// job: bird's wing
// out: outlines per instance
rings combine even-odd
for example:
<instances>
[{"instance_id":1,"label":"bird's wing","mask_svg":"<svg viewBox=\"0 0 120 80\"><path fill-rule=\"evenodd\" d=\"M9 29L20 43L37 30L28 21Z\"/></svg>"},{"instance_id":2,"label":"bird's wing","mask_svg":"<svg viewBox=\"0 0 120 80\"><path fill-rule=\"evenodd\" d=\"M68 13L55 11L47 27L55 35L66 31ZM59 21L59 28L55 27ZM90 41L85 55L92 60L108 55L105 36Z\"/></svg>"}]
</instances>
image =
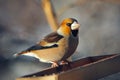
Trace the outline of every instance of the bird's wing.
<instances>
[{"instance_id":1,"label":"bird's wing","mask_svg":"<svg viewBox=\"0 0 120 80\"><path fill-rule=\"evenodd\" d=\"M50 34L45 37L44 39L46 42L51 43L58 42L59 40L63 38L63 36L58 34L57 32L54 32Z\"/></svg>"},{"instance_id":2,"label":"bird's wing","mask_svg":"<svg viewBox=\"0 0 120 80\"><path fill-rule=\"evenodd\" d=\"M15 57L26 53L29 52L37 50L45 49L57 47L59 46L56 44L55 44L51 46L42 46L38 44L37 44L33 46L32 46L29 48L21 52L14 55Z\"/></svg>"},{"instance_id":3,"label":"bird's wing","mask_svg":"<svg viewBox=\"0 0 120 80\"><path fill-rule=\"evenodd\" d=\"M24 51L30 51L37 50L46 49L58 47L58 46L57 42L63 38L64 37L60 35L55 32L52 33L48 35L38 43L35 45L31 47Z\"/></svg>"},{"instance_id":4,"label":"bird's wing","mask_svg":"<svg viewBox=\"0 0 120 80\"><path fill-rule=\"evenodd\" d=\"M58 46L59 45L55 44L51 46L42 46L38 44L37 44L33 46L32 46L24 51L31 51L38 50L51 48L58 47Z\"/></svg>"}]
</instances>

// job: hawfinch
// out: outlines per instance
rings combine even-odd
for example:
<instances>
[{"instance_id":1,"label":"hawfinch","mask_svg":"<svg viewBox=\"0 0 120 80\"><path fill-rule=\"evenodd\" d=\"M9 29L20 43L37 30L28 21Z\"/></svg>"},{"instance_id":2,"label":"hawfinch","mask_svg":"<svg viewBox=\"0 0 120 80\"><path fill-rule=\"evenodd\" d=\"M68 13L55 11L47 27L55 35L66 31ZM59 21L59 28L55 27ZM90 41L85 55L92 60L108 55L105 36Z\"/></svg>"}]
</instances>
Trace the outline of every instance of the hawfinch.
<instances>
[{"instance_id":1,"label":"hawfinch","mask_svg":"<svg viewBox=\"0 0 120 80\"><path fill-rule=\"evenodd\" d=\"M41 62L52 63L52 67L56 67L58 66L58 62L60 62L65 63L68 58L74 53L78 45L78 34L80 25L79 25L77 20L73 18L67 18L66 20L65 18L56 32L53 32L44 37L41 41L40 39L40 42L29 48L19 53L15 54L15 56L23 55L30 56L34 57L40 60Z\"/></svg>"}]
</instances>

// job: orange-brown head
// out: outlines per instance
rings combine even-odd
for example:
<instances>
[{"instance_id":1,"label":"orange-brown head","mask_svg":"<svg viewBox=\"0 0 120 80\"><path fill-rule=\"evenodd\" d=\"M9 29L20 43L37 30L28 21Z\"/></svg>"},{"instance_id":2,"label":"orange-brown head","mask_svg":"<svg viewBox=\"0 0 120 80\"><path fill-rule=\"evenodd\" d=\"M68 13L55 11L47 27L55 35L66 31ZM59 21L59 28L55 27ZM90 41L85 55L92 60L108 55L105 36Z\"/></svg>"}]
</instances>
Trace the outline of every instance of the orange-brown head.
<instances>
[{"instance_id":1,"label":"orange-brown head","mask_svg":"<svg viewBox=\"0 0 120 80\"><path fill-rule=\"evenodd\" d=\"M72 18L66 18L68 19L64 19L59 28L57 31L60 35L62 35L66 37L69 37L71 34L76 37L77 36L80 25L79 23L78 25L78 21L76 19Z\"/></svg>"}]
</instances>

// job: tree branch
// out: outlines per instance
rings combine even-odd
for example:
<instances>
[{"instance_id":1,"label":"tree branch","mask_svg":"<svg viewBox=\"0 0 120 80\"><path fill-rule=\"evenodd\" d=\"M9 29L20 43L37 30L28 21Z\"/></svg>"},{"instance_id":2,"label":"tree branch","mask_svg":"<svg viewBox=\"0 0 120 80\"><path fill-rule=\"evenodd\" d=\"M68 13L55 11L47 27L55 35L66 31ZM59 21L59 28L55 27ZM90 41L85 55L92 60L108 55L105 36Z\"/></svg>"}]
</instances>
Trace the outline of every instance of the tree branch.
<instances>
[{"instance_id":1,"label":"tree branch","mask_svg":"<svg viewBox=\"0 0 120 80\"><path fill-rule=\"evenodd\" d=\"M50 0L42 0L42 6L44 11L49 24L50 24L51 29L54 31L56 31L58 28L58 24L56 15L52 6L52 4Z\"/></svg>"}]
</instances>

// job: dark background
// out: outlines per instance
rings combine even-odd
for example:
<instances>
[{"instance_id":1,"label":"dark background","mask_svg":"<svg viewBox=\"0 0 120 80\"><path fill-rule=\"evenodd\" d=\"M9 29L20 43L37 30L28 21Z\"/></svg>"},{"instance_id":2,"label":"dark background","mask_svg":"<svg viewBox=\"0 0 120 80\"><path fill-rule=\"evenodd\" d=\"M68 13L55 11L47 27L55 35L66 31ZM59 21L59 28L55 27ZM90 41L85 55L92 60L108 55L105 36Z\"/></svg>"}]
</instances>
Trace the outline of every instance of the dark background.
<instances>
[{"instance_id":1,"label":"dark background","mask_svg":"<svg viewBox=\"0 0 120 80\"><path fill-rule=\"evenodd\" d=\"M51 32L52 32L48 23L47 22L45 15L43 11L39 0L0 0L0 80L12 80L18 77L28 74L40 71L50 66L50 64L40 63L37 59L23 56L21 56L17 58L13 58L13 54L17 53L33 45L37 42L47 34ZM106 1L102 0L64 0L52 0L53 5L56 13L57 13L59 23L65 18L71 17L76 18L81 25L80 32L79 37L80 35L80 42L75 54L73 55L73 59L75 60L81 58L89 56L102 55L108 54L119 53L120 51L120 22L120 2L117 3L113 1L113 2ZM75 5L70 6L68 5L73 4Z\"/></svg>"}]
</instances>

